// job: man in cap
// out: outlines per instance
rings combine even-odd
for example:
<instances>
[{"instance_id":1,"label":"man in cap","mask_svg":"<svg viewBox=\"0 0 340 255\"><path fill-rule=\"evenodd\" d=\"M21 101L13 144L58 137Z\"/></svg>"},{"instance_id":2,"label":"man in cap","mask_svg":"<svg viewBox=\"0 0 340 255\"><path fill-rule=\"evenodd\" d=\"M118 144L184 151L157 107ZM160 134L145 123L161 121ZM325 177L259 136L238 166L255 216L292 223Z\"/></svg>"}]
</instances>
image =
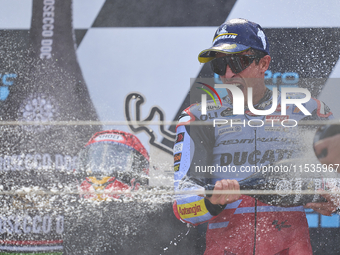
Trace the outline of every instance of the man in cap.
<instances>
[{"instance_id":1,"label":"man in cap","mask_svg":"<svg viewBox=\"0 0 340 255\"><path fill-rule=\"evenodd\" d=\"M209 117L210 125L189 125L202 118L202 104L194 104L183 111L176 128L177 136L175 147L175 189L179 191L200 190L207 184L214 184L212 197L203 197L203 195L179 195L174 205L175 215L181 220L195 225L209 221L206 237L206 254L312 254L308 226L303 207L277 207L268 205L248 196L240 195L239 181L255 173L244 169L255 166L259 167L297 155L301 146L301 139L294 128L288 130L284 127L263 125L253 126L243 124L234 126L224 125L213 126L213 120ZM210 62L213 72L219 75L222 83L236 87L243 92L245 107L248 97L252 98L253 107L258 110L267 110L275 107L274 113L270 115L256 116L246 107L243 115L233 115L233 105L241 98L234 96L229 89L228 94L222 101L222 105L209 110L211 116L232 120L244 123L250 120L259 119L265 122L275 119L293 119L297 121L308 119L320 120L332 118L332 114L327 106L313 98L303 105L312 115L296 114L294 105L287 106L286 115L281 116L280 93L275 103L274 93L265 86L264 79L265 72L268 68L271 60L268 41L260 25L244 19L232 19L222 24L215 33L212 47L201 52L198 58L201 63ZM207 172L208 166L213 166L224 171ZM300 99L302 94L291 94L290 97ZM336 210L334 206L329 205L330 211ZM252 94L248 94L248 88L252 88ZM220 191L234 191L228 194ZM195 174L205 167L202 173Z\"/></svg>"}]
</instances>

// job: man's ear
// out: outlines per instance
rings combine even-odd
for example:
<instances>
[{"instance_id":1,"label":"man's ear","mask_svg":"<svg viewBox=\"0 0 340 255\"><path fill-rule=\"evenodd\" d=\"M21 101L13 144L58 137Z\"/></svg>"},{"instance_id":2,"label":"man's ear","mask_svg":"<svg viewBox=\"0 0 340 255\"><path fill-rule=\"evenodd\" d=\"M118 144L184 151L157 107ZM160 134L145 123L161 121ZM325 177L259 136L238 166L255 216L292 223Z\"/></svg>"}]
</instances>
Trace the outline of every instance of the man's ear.
<instances>
[{"instance_id":1,"label":"man's ear","mask_svg":"<svg viewBox=\"0 0 340 255\"><path fill-rule=\"evenodd\" d=\"M260 59L259 64L261 72L263 73L269 68L270 60L271 62L271 57L268 55L264 56L264 57Z\"/></svg>"}]
</instances>

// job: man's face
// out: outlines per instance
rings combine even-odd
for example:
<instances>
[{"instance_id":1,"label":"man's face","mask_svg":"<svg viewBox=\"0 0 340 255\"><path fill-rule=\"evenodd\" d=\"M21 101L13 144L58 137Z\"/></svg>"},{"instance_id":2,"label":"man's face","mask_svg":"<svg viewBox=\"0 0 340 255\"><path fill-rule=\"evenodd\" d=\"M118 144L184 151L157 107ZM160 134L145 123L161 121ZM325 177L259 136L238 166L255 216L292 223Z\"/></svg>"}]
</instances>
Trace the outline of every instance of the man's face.
<instances>
[{"instance_id":1,"label":"man's face","mask_svg":"<svg viewBox=\"0 0 340 255\"><path fill-rule=\"evenodd\" d=\"M232 84L236 86L241 89L244 95L245 101L245 105L247 105L248 91L248 87L253 87L253 104L256 104L264 95L266 88L264 82L264 73L267 69L269 65L270 60L270 56L267 55L260 60L258 65L255 63L255 59L246 69L238 73L234 73L228 65L226 68L226 72L224 75L220 75L221 80L225 84ZM253 55L252 51L245 51L245 52L234 54L237 55ZM226 56L230 56L231 54L218 53L217 58ZM228 93L232 101L232 95L229 90Z\"/></svg>"}]
</instances>

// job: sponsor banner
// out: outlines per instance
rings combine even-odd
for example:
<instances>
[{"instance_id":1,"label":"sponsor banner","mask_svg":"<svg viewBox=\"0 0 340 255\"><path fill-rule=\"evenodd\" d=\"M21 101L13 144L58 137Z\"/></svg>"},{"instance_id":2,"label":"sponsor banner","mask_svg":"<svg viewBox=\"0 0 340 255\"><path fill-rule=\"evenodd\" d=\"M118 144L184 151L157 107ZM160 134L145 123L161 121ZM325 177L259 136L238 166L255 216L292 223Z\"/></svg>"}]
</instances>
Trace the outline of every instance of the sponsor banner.
<instances>
[{"instance_id":1,"label":"sponsor banner","mask_svg":"<svg viewBox=\"0 0 340 255\"><path fill-rule=\"evenodd\" d=\"M17 171L40 170L53 170L51 171L60 170L73 171L77 166L78 161L78 157L74 156L57 154L53 155L47 153L43 154L30 154L8 155L0 155L0 172L5 171Z\"/></svg>"},{"instance_id":2,"label":"sponsor banner","mask_svg":"<svg viewBox=\"0 0 340 255\"><path fill-rule=\"evenodd\" d=\"M6 190L11 190L14 194L2 198L2 208L6 208L5 213L0 213L0 229L2 241L11 241L5 246L0 244L0 250L7 251L33 252L37 251L42 252L60 251L64 249L63 240L64 224L68 219L66 212L74 211L74 203L77 198L71 195L64 195L61 202L59 195L22 195L16 192L53 192L57 193L76 189L75 177L71 175L77 166L77 154L95 132L100 130L100 126L82 125L83 126L61 125L57 122L76 121L98 121L97 113L91 100L76 57L74 35L72 25L72 0L59 1L49 0L32 0L31 27L25 40L25 44L17 43L23 48L12 47L13 41L4 41L3 45L8 53L4 60L8 63L5 70L1 70L0 82L1 120L6 121L18 121L22 125L0 125L0 142L4 145L0 149L0 171L2 175L1 186ZM36 242L32 245L25 245L32 241ZM43 243L47 240L52 243Z\"/></svg>"},{"instance_id":3,"label":"sponsor banner","mask_svg":"<svg viewBox=\"0 0 340 255\"><path fill-rule=\"evenodd\" d=\"M15 234L23 236L31 234L42 234L47 235L53 233L60 235L62 235L64 231L64 216L60 215L37 215L33 216L25 215L4 215L0 214L0 235L5 233L10 234ZM0 244L8 243L9 244L35 244L62 243L62 240L48 241L6 241L0 240Z\"/></svg>"}]
</instances>

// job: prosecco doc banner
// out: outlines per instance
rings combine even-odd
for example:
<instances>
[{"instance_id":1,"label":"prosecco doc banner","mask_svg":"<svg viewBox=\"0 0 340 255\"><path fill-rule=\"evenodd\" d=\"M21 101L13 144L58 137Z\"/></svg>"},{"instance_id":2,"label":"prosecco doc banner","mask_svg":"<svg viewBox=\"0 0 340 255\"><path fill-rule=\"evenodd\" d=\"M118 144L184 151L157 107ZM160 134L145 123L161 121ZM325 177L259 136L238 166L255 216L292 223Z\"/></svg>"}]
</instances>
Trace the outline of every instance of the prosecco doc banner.
<instances>
[{"instance_id":1,"label":"prosecco doc banner","mask_svg":"<svg viewBox=\"0 0 340 255\"><path fill-rule=\"evenodd\" d=\"M51 252L62 253L64 246L65 221L67 220L67 214L71 209L70 196L55 195L51 196L40 192L62 192L66 190L75 189L75 180L71 177L77 163L77 154L80 149L87 141L100 127L96 126L68 126L57 123L61 121L98 121L97 115L91 100L79 66L77 62L73 38L71 1L33 0L33 6L32 19L29 42L26 49L20 51L16 48L6 56L7 70L11 70L12 76L8 77L6 81L15 83L3 105L2 121L18 121L22 125L2 125L0 128L2 145L0 151L1 188L8 193L1 198L2 204L0 212L0 232L1 236L0 251L5 252L29 253L34 252Z\"/></svg>"}]
</instances>

